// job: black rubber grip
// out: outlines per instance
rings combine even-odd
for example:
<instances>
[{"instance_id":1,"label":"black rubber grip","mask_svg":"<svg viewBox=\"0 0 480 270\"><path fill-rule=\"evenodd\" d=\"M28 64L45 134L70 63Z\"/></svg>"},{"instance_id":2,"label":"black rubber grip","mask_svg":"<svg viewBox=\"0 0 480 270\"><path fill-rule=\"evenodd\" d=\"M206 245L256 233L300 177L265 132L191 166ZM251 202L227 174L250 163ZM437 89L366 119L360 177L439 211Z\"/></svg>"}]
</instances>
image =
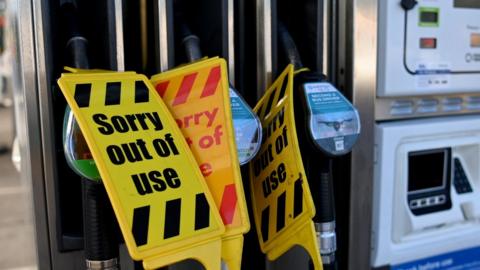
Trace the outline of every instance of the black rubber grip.
<instances>
[{"instance_id":1,"label":"black rubber grip","mask_svg":"<svg viewBox=\"0 0 480 270\"><path fill-rule=\"evenodd\" d=\"M105 189L102 183L85 179L82 179L83 212L84 218L84 229L85 255L86 259L94 261L107 260L118 257L118 243L116 233L116 220L109 200Z\"/></svg>"},{"instance_id":2,"label":"black rubber grip","mask_svg":"<svg viewBox=\"0 0 480 270\"><path fill-rule=\"evenodd\" d=\"M66 48L65 46L66 56L67 61L65 64L78 68L86 69L90 68L88 57L88 41L81 33L79 25L79 21L77 9L73 3L66 3L61 6L62 22L62 26L65 30L65 40Z\"/></svg>"},{"instance_id":3,"label":"black rubber grip","mask_svg":"<svg viewBox=\"0 0 480 270\"><path fill-rule=\"evenodd\" d=\"M78 13L76 7L74 3L68 2L62 4L60 8L61 10L61 21L62 25L61 25L65 30L65 31L66 37L65 35L66 40L68 40L73 37L80 36L79 24Z\"/></svg>"},{"instance_id":4,"label":"black rubber grip","mask_svg":"<svg viewBox=\"0 0 480 270\"><path fill-rule=\"evenodd\" d=\"M184 14L181 12L175 12L175 27L176 25L175 31L178 39L181 43L184 48L187 61L193 62L201 58L202 56L200 41L199 37L192 33L192 32L184 17Z\"/></svg>"},{"instance_id":5,"label":"black rubber grip","mask_svg":"<svg viewBox=\"0 0 480 270\"><path fill-rule=\"evenodd\" d=\"M297 47L293 39L285 25L280 21L278 21L277 26L277 30L279 42L280 47L283 49L283 52L290 63L294 65L295 70L297 70L303 67L303 66L300 55L297 49Z\"/></svg>"},{"instance_id":6,"label":"black rubber grip","mask_svg":"<svg viewBox=\"0 0 480 270\"><path fill-rule=\"evenodd\" d=\"M186 37L182 40L183 47L184 45L185 53L186 57L189 62L193 62L201 58L202 54L200 48L200 42L199 38L195 35L190 35Z\"/></svg>"},{"instance_id":7,"label":"black rubber grip","mask_svg":"<svg viewBox=\"0 0 480 270\"><path fill-rule=\"evenodd\" d=\"M320 173L319 194L319 204L317 213L318 221L322 223L331 222L335 220L335 211L333 189L333 183L331 171L331 161L328 161L329 164L324 167Z\"/></svg>"}]
</instances>

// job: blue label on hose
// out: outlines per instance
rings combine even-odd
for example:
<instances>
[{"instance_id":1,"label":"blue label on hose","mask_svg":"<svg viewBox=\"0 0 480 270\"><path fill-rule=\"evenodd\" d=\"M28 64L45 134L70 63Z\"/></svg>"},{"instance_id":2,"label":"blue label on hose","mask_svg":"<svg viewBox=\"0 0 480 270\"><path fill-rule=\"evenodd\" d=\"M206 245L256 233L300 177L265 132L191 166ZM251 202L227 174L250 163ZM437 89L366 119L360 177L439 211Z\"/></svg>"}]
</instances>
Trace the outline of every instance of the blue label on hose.
<instances>
[{"instance_id":1,"label":"blue label on hose","mask_svg":"<svg viewBox=\"0 0 480 270\"><path fill-rule=\"evenodd\" d=\"M310 108L311 108L314 115L335 113L337 114L342 113L349 112L353 111L353 107L350 104L331 84L325 83L311 83L305 85L308 102Z\"/></svg>"},{"instance_id":2,"label":"blue label on hose","mask_svg":"<svg viewBox=\"0 0 480 270\"><path fill-rule=\"evenodd\" d=\"M234 91L230 91L230 97L232 113L234 120L254 120L249 110L244 106L243 102L240 98Z\"/></svg>"},{"instance_id":3,"label":"blue label on hose","mask_svg":"<svg viewBox=\"0 0 480 270\"><path fill-rule=\"evenodd\" d=\"M472 248L454 252L440 255L428 258L406 263L399 265L395 265L390 268L393 270L480 270L480 247L475 247L477 248Z\"/></svg>"},{"instance_id":4,"label":"blue label on hose","mask_svg":"<svg viewBox=\"0 0 480 270\"><path fill-rule=\"evenodd\" d=\"M332 85L326 82L318 82L314 83L308 83L304 85L306 99L309 111L309 124L311 136L322 150L332 155L340 155L349 152L353 146L360 132L360 119L357 111L349 101Z\"/></svg>"},{"instance_id":5,"label":"blue label on hose","mask_svg":"<svg viewBox=\"0 0 480 270\"><path fill-rule=\"evenodd\" d=\"M248 162L255 156L259 149L261 140L261 125L257 117L241 97L230 87L230 98L234 130L239 162L242 165Z\"/></svg>"}]
</instances>

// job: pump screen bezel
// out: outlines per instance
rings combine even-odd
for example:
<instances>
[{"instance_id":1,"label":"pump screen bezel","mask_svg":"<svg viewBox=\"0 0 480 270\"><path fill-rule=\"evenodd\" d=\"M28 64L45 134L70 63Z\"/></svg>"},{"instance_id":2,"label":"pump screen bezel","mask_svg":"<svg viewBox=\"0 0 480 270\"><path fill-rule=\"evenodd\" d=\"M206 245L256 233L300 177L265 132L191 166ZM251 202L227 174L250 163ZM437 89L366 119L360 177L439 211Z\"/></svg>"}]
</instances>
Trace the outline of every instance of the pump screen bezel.
<instances>
[{"instance_id":1,"label":"pump screen bezel","mask_svg":"<svg viewBox=\"0 0 480 270\"><path fill-rule=\"evenodd\" d=\"M423 193L431 191L442 190L444 189L447 183L447 169L449 160L448 159L448 149L432 149L434 150L420 151L410 152L408 155L408 194L414 194ZM430 156L429 163L435 158L434 155L442 155L443 162L439 163L438 161L434 161L435 165L441 165L441 184L439 185L435 183L434 185L429 185L420 187L419 181L430 181L432 184L438 176L432 174L432 172L429 173L429 179L419 179L420 176L415 175L419 170L412 171L414 159L418 160L419 158L423 158L424 160ZM420 165L415 165L416 169ZM434 179L433 181L430 179Z\"/></svg>"},{"instance_id":2,"label":"pump screen bezel","mask_svg":"<svg viewBox=\"0 0 480 270\"><path fill-rule=\"evenodd\" d=\"M452 177L452 150L450 147L440 148L407 152L407 172L406 179L407 205L411 212L415 215L420 215L438 212L450 209L452 206L450 193ZM433 154L443 154L442 183L443 184L414 190L410 190L410 157L413 157L423 155L430 155Z\"/></svg>"}]
</instances>

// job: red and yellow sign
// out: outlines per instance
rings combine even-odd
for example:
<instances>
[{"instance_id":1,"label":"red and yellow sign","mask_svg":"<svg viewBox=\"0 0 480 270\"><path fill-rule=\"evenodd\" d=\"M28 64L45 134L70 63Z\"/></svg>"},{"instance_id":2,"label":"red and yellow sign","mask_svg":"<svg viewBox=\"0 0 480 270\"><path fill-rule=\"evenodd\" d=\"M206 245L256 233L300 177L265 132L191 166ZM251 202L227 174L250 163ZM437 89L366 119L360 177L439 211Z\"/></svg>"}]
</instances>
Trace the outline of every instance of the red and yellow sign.
<instances>
[{"instance_id":1,"label":"red and yellow sign","mask_svg":"<svg viewBox=\"0 0 480 270\"><path fill-rule=\"evenodd\" d=\"M218 58L211 58L153 76L151 80L159 94L171 112L190 146L208 185L226 228L222 243L222 258L227 264L230 270L240 270L242 248L243 244L243 234L249 230L249 221L236 151L229 97L229 88L227 78L225 60Z\"/></svg>"}]
</instances>

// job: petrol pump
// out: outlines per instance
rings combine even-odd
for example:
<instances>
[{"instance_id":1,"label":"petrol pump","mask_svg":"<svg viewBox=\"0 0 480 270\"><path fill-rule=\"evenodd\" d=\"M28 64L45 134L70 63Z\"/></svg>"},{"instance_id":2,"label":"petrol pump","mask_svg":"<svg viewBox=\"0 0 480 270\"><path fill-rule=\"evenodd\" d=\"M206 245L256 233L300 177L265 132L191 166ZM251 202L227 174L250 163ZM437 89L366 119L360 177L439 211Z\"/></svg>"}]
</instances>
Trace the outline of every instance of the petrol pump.
<instances>
[{"instance_id":1,"label":"petrol pump","mask_svg":"<svg viewBox=\"0 0 480 270\"><path fill-rule=\"evenodd\" d=\"M33 190L39 269L85 269L81 178L69 165L64 152L63 124L66 101L55 84L70 57L64 52L67 38L75 38L68 46L82 44L80 35L71 35L61 18L63 2L73 2L77 8L83 37L88 41L91 67L107 70L129 70L134 72L121 75L121 80L139 93L138 104L158 101L150 81L138 74L150 76L161 72L160 79L165 79L199 56L189 58L189 42L198 42L202 55L212 57L219 56L227 60L227 65L217 59L193 61L192 65L215 63L228 71L229 82L251 107L267 93L255 111L264 125L263 150L250 173L261 175L263 166L267 169L255 191L247 187L246 197L257 192L267 200L256 213L258 226L253 226L244 243L243 269L309 269L311 258L315 257L318 269L321 253L324 268L355 269L477 269L479 264L479 224L480 152L478 115L480 111L480 45L479 6L474 0L420 0L290 1L278 0L234 1L230 0L82 1L41 0L15 2L16 70L14 98L23 177L31 182ZM137 221L134 231L122 224L126 237L115 234L119 241L120 269L143 269L127 252L126 245L137 246L150 240L144 233L150 205L143 205L123 216L124 220ZM178 188L175 173L162 168L160 181L157 173L133 172L137 198ZM211 229L212 249L198 249L198 255L209 251L216 261L209 264L220 267L220 245L223 222L214 213L208 227L201 215L186 216L193 225L192 239L199 240L196 230ZM184 161L193 184L200 176L194 159L176 159L175 149L186 149L183 140L172 147L173 138L162 132L154 153L167 155L162 143L173 153L165 162ZM118 104L118 78L106 73L98 80L109 84L113 98L100 104L99 108ZM214 206L204 186L195 188L199 195L186 200L198 202L200 214ZM299 216L305 223L294 228L294 235L269 243ZM161 129L152 108L149 123L134 117L142 127ZM178 213L185 205L172 196L168 202L169 213ZM166 238L183 236L175 222L168 222ZM177 15L180 10L192 35L180 33ZM308 250L286 245L298 240L308 240ZM200 268L199 264L188 261L169 268ZM71 75L61 80L72 98ZM201 144L207 146L225 130L218 130ZM277 259L265 262L259 248L268 249L267 257ZM165 128L180 136L169 119ZM197 116L198 121L207 120L212 111ZM144 149L142 140L136 142L137 151ZM295 140L298 154L290 154ZM196 123L194 114L189 120L180 123ZM128 118L115 117L116 125ZM148 260L147 266L156 265L157 260ZM286 174L293 169L300 173L292 176ZM148 159L150 152L142 152L142 158ZM358 136L358 144L348 153ZM155 190L152 179L160 182ZM252 210L249 214L252 225L254 214Z\"/></svg>"},{"instance_id":2,"label":"petrol pump","mask_svg":"<svg viewBox=\"0 0 480 270\"><path fill-rule=\"evenodd\" d=\"M332 30L329 26L330 13L330 6L314 1L304 1L300 3L290 3L286 1L262 1L264 5L259 5L257 12L269 15L257 24L257 31L272 31L272 39L257 40L257 44L265 50L259 57L272 56L272 60L260 59L268 63L261 67L264 79L268 77L269 72L278 73L288 64L292 64L294 69L293 82L293 94L296 131L306 176L315 205L316 214L313 218L316 227L320 254L321 252L323 267L336 269L338 257L336 256L337 246L336 234L334 186L341 187L342 177L341 169L335 172L338 165L332 168L332 158L347 154L352 148L360 132L360 120L358 112L348 100L330 83L322 72L332 74L333 65L329 60L334 59L330 46ZM305 260L305 253L297 249L293 249L267 265L270 269L289 269L295 267L308 267L308 258ZM259 103L257 113L268 117L269 111L263 113L263 108L273 101L273 107L280 106L282 93L278 102L270 87L263 99L263 107ZM343 253L347 242L342 234L341 248ZM342 204L338 215L344 220L344 208ZM271 122L275 120L267 120L267 135ZM261 222L257 219L257 225L264 222L263 213ZM265 10L273 6L271 14ZM265 241L266 234L258 237ZM276 212L277 224L280 212ZM276 123L272 123L274 131ZM272 115L277 110L272 109ZM301 63L305 59L305 66ZM272 188L277 187L273 183Z\"/></svg>"},{"instance_id":3,"label":"petrol pump","mask_svg":"<svg viewBox=\"0 0 480 270\"><path fill-rule=\"evenodd\" d=\"M360 118L358 112L348 100L329 82L325 76L303 69L299 54L295 52L295 44L288 31L282 23L277 23L280 47L291 63L294 63L297 73L294 78L295 92L295 117L302 155L305 165L307 175L317 209L314 219L317 233L319 238L320 250L324 266L335 270L337 262L336 255L337 247L336 232L334 186L333 169L332 165L334 157L339 157L348 154L355 144L360 132Z\"/></svg>"},{"instance_id":4,"label":"petrol pump","mask_svg":"<svg viewBox=\"0 0 480 270\"><path fill-rule=\"evenodd\" d=\"M393 1L379 1L378 56L379 62L376 97L377 121L375 128L376 161L374 171L371 267L377 269L476 269L480 265L479 230L479 160L478 127L480 68L480 20L480 5L475 1Z\"/></svg>"},{"instance_id":5,"label":"petrol pump","mask_svg":"<svg viewBox=\"0 0 480 270\"><path fill-rule=\"evenodd\" d=\"M41 267L47 269L83 268L83 230L82 226L80 177L71 170L63 152L62 124L66 103L55 83L63 69L67 56L59 53L64 47L62 36L67 25L61 22L60 1L21 2L21 17L31 23L21 24L22 42L22 62L27 68L26 75L37 74L26 79L28 88L38 90L26 96L33 108L27 108L29 131L40 136L29 137L32 148L41 150L28 152L27 157L34 156L27 168L31 174L41 179L35 181L35 185L41 188L35 192L38 230L40 234L39 251L45 254ZM92 1L74 1L78 8L80 23L85 30L85 38L89 40L91 52L91 66L99 69L122 70L125 64L126 69L148 74L172 68L179 63L173 44L173 10L176 4L169 1L129 3L125 1L113 0L104 2ZM127 127L132 131L145 132L147 138L150 131L162 131L163 126L154 111L138 115L133 111L128 111L128 118L111 108L126 100L119 98L122 91L135 90L135 96L127 96L141 108L145 108L159 97L152 97L153 90L143 76L131 72L116 74L100 71L100 74L65 74L59 82L79 125L85 131L93 118L104 127L83 132L88 143L97 147L90 147L93 155L99 160L100 150L108 148L110 161L115 165L124 165L127 159L131 162L150 160L150 152L144 148L142 138L132 144L127 143L128 136L124 136L121 141L93 141L95 131L107 135L112 132L125 134ZM232 49L233 43L227 43L232 25L233 7L225 3L189 1L191 13L207 10L204 14L213 14L217 16L189 16L196 19L190 26L202 41L213 45L201 48L205 54L228 56L229 64L234 65L225 51ZM149 205L136 207L127 215L118 210L118 203L123 205L125 197L111 195L113 179L111 174L121 178L122 169L113 170L99 161L98 167L113 203L127 247L142 246L150 242L145 233L145 220L149 215ZM179 182L172 170L161 171L162 178L154 171L131 174L131 180L135 185L136 198L156 192L163 192L167 184L169 189L179 188ZM167 157L166 148L172 157L161 164L167 164L182 152L185 142L178 140L180 147L175 147L172 137L163 134L162 140L154 139L155 153L162 157ZM210 224L199 214L189 218L195 231L209 228L215 237L223 230L218 222L218 215L213 215ZM218 35L213 35L214 39L220 37L221 43L211 42L209 29L205 27L195 28L200 20L211 19L221 21L217 26L222 32ZM211 198L200 191L194 199L199 210L204 215ZM175 221L169 223L163 232L164 240L176 236L180 233ZM178 198L169 199L164 207L170 212L178 213L181 205ZM122 269L133 268L132 263L123 246L120 255ZM109 114L108 120L102 115L96 114L95 118L87 117L81 111L91 113L95 105ZM134 158L122 156L121 148L131 147L140 151ZM192 181L198 176L197 169L187 166L195 162L191 159L184 163ZM42 31L33 31L32 25L39 26ZM222 52L209 53L208 49L216 49ZM159 261L151 259L149 267ZM85 83L93 78L97 83ZM74 44L78 41L81 37L75 36ZM75 78L86 80L80 84ZM105 94L101 103L100 93ZM140 258L139 252L132 257ZM134 49L137 43L142 48ZM37 123L41 128L32 128ZM222 11L216 13L208 9ZM62 179L72 179L68 183ZM126 191L119 186L117 190ZM174 136L179 134L173 129ZM175 218L175 214L166 216ZM166 130L172 125L165 125ZM212 252L215 257L219 252ZM25 59L33 61L28 64ZM136 126L132 121L138 121ZM109 115L114 112L118 115Z\"/></svg>"}]
</instances>

